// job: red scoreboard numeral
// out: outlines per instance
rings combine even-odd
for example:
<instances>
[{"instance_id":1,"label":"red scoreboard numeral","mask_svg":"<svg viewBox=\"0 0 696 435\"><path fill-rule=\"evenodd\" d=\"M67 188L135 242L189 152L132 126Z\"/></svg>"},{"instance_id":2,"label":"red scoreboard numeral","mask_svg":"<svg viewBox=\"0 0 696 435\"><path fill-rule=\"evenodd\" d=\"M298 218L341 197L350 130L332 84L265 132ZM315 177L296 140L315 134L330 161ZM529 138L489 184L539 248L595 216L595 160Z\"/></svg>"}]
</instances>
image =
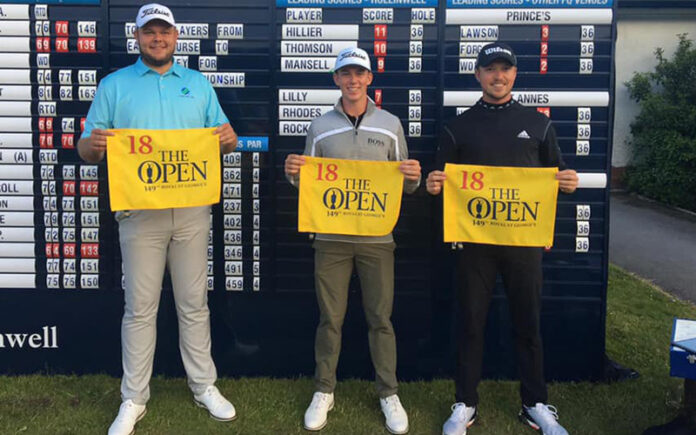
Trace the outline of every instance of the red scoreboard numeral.
<instances>
[{"instance_id":1,"label":"red scoreboard numeral","mask_svg":"<svg viewBox=\"0 0 696 435\"><path fill-rule=\"evenodd\" d=\"M63 247L63 257L66 258L75 258L76 254L76 244L74 243L65 243Z\"/></svg>"},{"instance_id":2,"label":"red scoreboard numeral","mask_svg":"<svg viewBox=\"0 0 696 435\"><path fill-rule=\"evenodd\" d=\"M79 191L80 189L80 195L85 196L98 196L99 192L99 186L97 181L81 181Z\"/></svg>"},{"instance_id":3,"label":"red scoreboard numeral","mask_svg":"<svg viewBox=\"0 0 696 435\"><path fill-rule=\"evenodd\" d=\"M48 37L37 37L36 40L36 51L39 52L50 52L50 38Z\"/></svg>"},{"instance_id":4,"label":"red scoreboard numeral","mask_svg":"<svg viewBox=\"0 0 696 435\"><path fill-rule=\"evenodd\" d=\"M52 257L55 258L60 258L60 243L53 243L52 246Z\"/></svg>"},{"instance_id":5,"label":"red scoreboard numeral","mask_svg":"<svg viewBox=\"0 0 696 435\"><path fill-rule=\"evenodd\" d=\"M385 60L383 57L379 57L377 60L377 67L378 73L383 73L385 69Z\"/></svg>"},{"instance_id":6,"label":"red scoreboard numeral","mask_svg":"<svg viewBox=\"0 0 696 435\"><path fill-rule=\"evenodd\" d=\"M83 131L85 131L84 130L86 119L87 118L83 117L80 120L80 130Z\"/></svg>"},{"instance_id":7,"label":"red scoreboard numeral","mask_svg":"<svg viewBox=\"0 0 696 435\"><path fill-rule=\"evenodd\" d=\"M77 49L78 47L78 52L85 53L85 52L92 53L96 52L96 38L78 38Z\"/></svg>"},{"instance_id":8,"label":"red scoreboard numeral","mask_svg":"<svg viewBox=\"0 0 696 435\"><path fill-rule=\"evenodd\" d=\"M375 102L377 105L381 105L382 103L382 90L380 89L375 89Z\"/></svg>"},{"instance_id":9,"label":"red scoreboard numeral","mask_svg":"<svg viewBox=\"0 0 696 435\"><path fill-rule=\"evenodd\" d=\"M39 142L40 148L53 148L53 135L51 134L43 134L43 133L39 135Z\"/></svg>"},{"instance_id":10,"label":"red scoreboard numeral","mask_svg":"<svg viewBox=\"0 0 696 435\"><path fill-rule=\"evenodd\" d=\"M47 258L53 258L53 244L51 243L46 243L45 248L45 254Z\"/></svg>"},{"instance_id":11,"label":"red scoreboard numeral","mask_svg":"<svg viewBox=\"0 0 696 435\"><path fill-rule=\"evenodd\" d=\"M66 196L75 196L76 192L75 181L63 181L62 189L63 191L63 195Z\"/></svg>"},{"instance_id":12,"label":"red scoreboard numeral","mask_svg":"<svg viewBox=\"0 0 696 435\"><path fill-rule=\"evenodd\" d=\"M386 56L387 52L387 42L385 41L375 41L374 44L374 55L377 56Z\"/></svg>"},{"instance_id":13,"label":"red scoreboard numeral","mask_svg":"<svg viewBox=\"0 0 696 435\"><path fill-rule=\"evenodd\" d=\"M68 21L56 21L55 24L55 31L56 35L61 36L68 36L69 34L69 26Z\"/></svg>"},{"instance_id":14,"label":"red scoreboard numeral","mask_svg":"<svg viewBox=\"0 0 696 435\"><path fill-rule=\"evenodd\" d=\"M74 135L72 134L62 134L61 137L61 144L62 148L67 149L73 149L75 148L74 143Z\"/></svg>"},{"instance_id":15,"label":"red scoreboard numeral","mask_svg":"<svg viewBox=\"0 0 696 435\"><path fill-rule=\"evenodd\" d=\"M537 107L537 110L538 112L543 114L550 118L551 114L550 111L550 107Z\"/></svg>"},{"instance_id":16,"label":"red scoreboard numeral","mask_svg":"<svg viewBox=\"0 0 696 435\"><path fill-rule=\"evenodd\" d=\"M60 37L55 39L55 50L58 52L67 52L69 51L69 47L68 38L64 37Z\"/></svg>"},{"instance_id":17,"label":"red scoreboard numeral","mask_svg":"<svg viewBox=\"0 0 696 435\"><path fill-rule=\"evenodd\" d=\"M42 133L46 131L46 127L45 124L46 118L42 117L41 117L39 118L38 119L38 131Z\"/></svg>"},{"instance_id":18,"label":"red scoreboard numeral","mask_svg":"<svg viewBox=\"0 0 696 435\"><path fill-rule=\"evenodd\" d=\"M81 258L99 258L99 243L83 243L80 248Z\"/></svg>"},{"instance_id":19,"label":"red scoreboard numeral","mask_svg":"<svg viewBox=\"0 0 696 435\"><path fill-rule=\"evenodd\" d=\"M379 40L386 40L387 38L387 26L383 24L379 24L374 26L374 39Z\"/></svg>"},{"instance_id":20,"label":"red scoreboard numeral","mask_svg":"<svg viewBox=\"0 0 696 435\"><path fill-rule=\"evenodd\" d=\"M45 119L45 131L49 133L52 133L53 131L53 118L48 117L46 118Z\"/></svg>"},{"instance_id":21,"label":"red scoreboard numeral","mask_svg":"<svg viewBox=\"0 0 696 435\"><path fill-rule=\"evenodd\" d=\"M540 52L542 57L544 57L548 55L548 43L546 42L541 42L540 47Z\"/></svg>"},{"instance_id":22,"label":"red scoreboard numeral","mask_svg":"<svg viewBox=\"0 0 696 435\"><path fill-rule=\"evenodd\" d=\"M548 41L549 37L549 26L547 25L542 25L541 28L541 40L544 41Z\"/></svg>"},{"instance_id":23,"label":"red scoreboard numeral","mask_svg":"<svg viewBox=\"0 0 696 435\"><path fill-rule=\"evenodd\" d=\"M540 65L539 70L540 74L546 74L548 71L548 59L546 58L541 58L540 61Z\"/></svg>"}]
</instances>

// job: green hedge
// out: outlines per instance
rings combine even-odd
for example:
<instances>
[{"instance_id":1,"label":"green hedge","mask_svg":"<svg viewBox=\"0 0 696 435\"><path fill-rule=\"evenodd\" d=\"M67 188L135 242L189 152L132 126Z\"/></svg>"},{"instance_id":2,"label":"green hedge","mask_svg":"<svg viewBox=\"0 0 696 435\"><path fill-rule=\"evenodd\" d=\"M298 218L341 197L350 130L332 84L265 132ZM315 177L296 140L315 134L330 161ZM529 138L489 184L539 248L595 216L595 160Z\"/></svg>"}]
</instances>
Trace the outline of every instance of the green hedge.
<instances>
[{"instance_id":1,"label":"green hedge","mask_svg":"<svg viewBox=\"0 0 696 435\"><path fill-rule=\"evenodd\" d=\"M629 90L631 97L640 104L641 111L631 125L632 137L630 141L633 155L633 160L626 174L627 185L630 190L672 205L696 211L696 51L692 40L687 39L687 34L679 35L679 46L671 59L666 59L661 48L656 49L655 54L658 64L653 72L635 73L632 79L625 83Z\"/></svg>"}]
</instances>

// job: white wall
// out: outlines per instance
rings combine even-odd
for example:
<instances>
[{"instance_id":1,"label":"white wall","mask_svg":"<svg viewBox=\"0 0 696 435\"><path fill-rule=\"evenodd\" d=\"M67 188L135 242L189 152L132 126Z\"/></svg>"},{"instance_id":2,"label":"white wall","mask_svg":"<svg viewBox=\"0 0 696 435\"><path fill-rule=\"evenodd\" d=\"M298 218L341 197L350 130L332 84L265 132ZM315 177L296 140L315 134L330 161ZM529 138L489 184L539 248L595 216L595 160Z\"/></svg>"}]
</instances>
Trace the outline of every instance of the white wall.
<instances>
[{"instance_id":1,"label":"white wall","mask_svg":"<svg viewBox=\"0 0 696 435\"><path fill-rule=\"evenodd\" d=\"M677 46L677 34L688 33L688 38L696 41L696 9L649 9L627 10L619 10L617 18L617 38L615 58L616 72L615 99L615 120L614 124L612 166L623 167L630 163L631 152L627 142L630 138L630 124L638 113L639 108L636 102L630 99L624 82L630 80L634 72L652 71L657 62L654 55L655 48L660 47L664 49L666 58L670 58Z\"/></svg>"}]
</instances>

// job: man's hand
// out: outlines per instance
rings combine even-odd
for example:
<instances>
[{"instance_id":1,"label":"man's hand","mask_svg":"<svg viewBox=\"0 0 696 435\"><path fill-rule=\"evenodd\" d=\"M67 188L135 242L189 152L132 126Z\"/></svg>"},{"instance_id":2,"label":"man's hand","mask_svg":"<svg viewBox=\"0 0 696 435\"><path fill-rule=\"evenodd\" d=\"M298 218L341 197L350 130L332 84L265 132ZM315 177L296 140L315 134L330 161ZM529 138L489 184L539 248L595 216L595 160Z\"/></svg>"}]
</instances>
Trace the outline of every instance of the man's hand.
<instances>
[{"instance_id":1,"label":"man's hand","mask_svg":"<svg viewBox=\"0 0 696 435\"><path fill-rule=\"evenodd\" d=\"M113 132L103 129L93 129L89 137L80 139L78 142L78 153L86 162L95 163L103 159L107 143L107 137L114 136Z\"/></svg>"},{"instance_id":2,"label":"man's hand","mask_svg":"<svg viewBox=\"0 0 696 435\"><path fill-rule=\"evenodd\" d=\"M437 195L441 193L444 180L446 179L446 175L444 171L435 170L430 172L427 178L426 183L426 188L428 192L432 195Z\"/></svg>"},{"instance_id":3,"label":"man's hand","mask_svg":"<svg viewBox=\"0 0 696 435\"><path fill-rule=\"evenodd\" d=\"M404 176L405 179L411 181L419 181L421 174L421 167L419 161L413 159L409 159L403 161L399 167L399 169Z\"/></svg>"},{"instance_id":4,"label":"man's hand","mask_svg":"<svg viewBox=\"0 0 696 435\"><path fill-rule=\"evenodd\" d=\"M567 170L560 171L556 173L556 178L559 182L559 189L561 192L569 194L574 192L577 188L579 179L575 170L569 169L565 169Z\"/></svg>"},{"instance_id":5,"label":"man's hand","mask_svg":"<svg viewBox=\"0 0 696 435\"><path fill-rule=\"evenodd\" d=\"M230 153L236 149L238 140L238 137L236 133L229 123L225 123L216 128L216 129L213 133L220 136L219 137L221 153L224 154Z\"/></svg>"},{"instance_id":6,"label":"man's hand","mask_svg":"<svg viewBox=\"0 0 696 435\"><path fill-rule=\"evenodd\" d=\"M285 158L284 170L286 175L290 177L295 176L299 173L301 166L305 164L305 160L304 156L296 154L290 154Z\"/></svg>"}]
</instances>

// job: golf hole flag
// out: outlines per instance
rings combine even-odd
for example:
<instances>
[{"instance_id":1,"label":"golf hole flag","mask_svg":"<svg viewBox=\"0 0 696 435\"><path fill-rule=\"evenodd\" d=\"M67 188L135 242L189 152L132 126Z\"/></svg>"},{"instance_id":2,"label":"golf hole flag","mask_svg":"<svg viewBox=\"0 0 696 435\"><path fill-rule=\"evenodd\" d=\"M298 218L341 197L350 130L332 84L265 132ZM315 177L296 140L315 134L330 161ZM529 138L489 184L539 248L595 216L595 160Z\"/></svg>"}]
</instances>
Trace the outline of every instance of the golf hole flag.
<instances>
[{"instance_id":1,"label":"golf hole flag","mask_svg":"<svg viewBox=\"0 0 696 435\"><path fill-rule=\"evenodd\" d=\"M298 208L298 231L335 234L371 236L382 236L390 233L396 224L400 210L403 185L403 175L399 170L400 162L384 161L366 161L320 158L305 156L306 163L301 167Z\"/></svg>"},{"instance_id":2,"label":"golf hole flag","mask_svg":"<svg viewBox=\"0 0 696 435\"><path fill-rule=\"evenodd\" d=\"M115 135L107 137L107 158L111 211L128 210L176 208L213 204L219 201L221 184L219 136L213 134L214 128L163 130L124 129L112 129Z\"/></svg>"},{"instance_id":3,"label":"golf hole flag","mask_svg":"<svg viewBox=\"0 0 696 435\"><path fill-rule=\"evenodd\" d=\"M558 187L558 182L555 178L558 168L534 168L500 167L446 164L445 168L446 178L443 189L444 242L468 242L485 244L534 247L550 247L553 243Z\"/></svg>"}]
</instances>

